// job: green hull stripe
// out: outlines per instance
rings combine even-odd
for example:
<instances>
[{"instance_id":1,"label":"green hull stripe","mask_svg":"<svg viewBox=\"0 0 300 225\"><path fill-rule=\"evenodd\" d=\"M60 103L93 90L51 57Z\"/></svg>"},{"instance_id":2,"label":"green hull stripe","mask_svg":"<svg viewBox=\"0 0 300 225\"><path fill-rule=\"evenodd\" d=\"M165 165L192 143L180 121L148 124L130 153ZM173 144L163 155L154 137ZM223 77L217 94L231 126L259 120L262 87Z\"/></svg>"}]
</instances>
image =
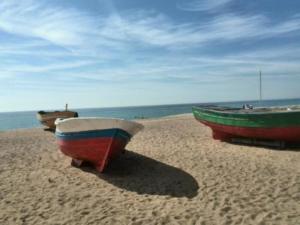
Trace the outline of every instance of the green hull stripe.
<instances>
[{"instance_id":1,"label":"green hull stripe","mask_svg":"<svg viewBox=\"0 0 300 225\"><path fill-rule=\"evenodd\" d=\"M287 127L300 126L300 111L281 112L275 113L237 113L225 112L199 107L193 107L192 111L196 119L215 123L224 125L246 127Z\"/></svg>"}]
</instances>

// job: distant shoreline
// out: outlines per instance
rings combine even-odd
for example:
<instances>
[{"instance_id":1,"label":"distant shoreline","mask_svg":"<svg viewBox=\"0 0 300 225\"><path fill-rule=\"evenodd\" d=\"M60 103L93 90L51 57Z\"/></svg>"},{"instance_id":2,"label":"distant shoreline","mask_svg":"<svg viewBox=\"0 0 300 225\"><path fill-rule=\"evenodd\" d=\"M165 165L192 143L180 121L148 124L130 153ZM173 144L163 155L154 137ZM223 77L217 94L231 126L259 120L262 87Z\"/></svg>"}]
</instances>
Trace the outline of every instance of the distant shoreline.
<instances>
[{"instance_id":1,"label":"distant shoreline","mask_svg":"<svg viewBox=\"0 0 300 225\"><path fill-rule=\"evenodd\" d=\"M151 118L138 118L132 120L139 121L151 121L165 119L182 118L188 118L193 116L192 113L182 113L184 114L179 114L166 116ZM40 126L25 128L20 128L4 130L0 130L0 132L8 132L23 131L27 131L32 130L41 129L43 130L47 128L41 125Z\"/></svg>"},{"instance_id":2,"label":"distant shoreline","mask_svg":"<svg viewBox=\"0 0 300 225\"><path fill-rule=\"evenodd\" d=\"M173 106L184 105L189 105L210 104L227 104L236 103L261 102L257 99L252 99L254 100L245 100L229 101L225 101L205 102L200 102L194 103L196 102L188 103L172 103L168 104L148 105L140 105L122 106L102 107L88 107L74 108L70 107L70 109L75 110L81 110L102 109L115 109L134 108L155 107ZM36 112L41 110L46 111L64 110L64 108L48 108L46 109L27 110L7 111L0 111L0 114L11 113L17 113L32 112ZM264 102L281 101L299 101L300 103L300 97L298 98L292 98L272 99L265 99L261 100Z\"/></svg>"},{"instance_id":3,"label":"distant shoreline","mask_svg":"<svg viewBox=\"0 0 300 225\"><path fill-rule=\"evenodd\" d=\"M197 103L187 104L167 105L145 106L125 107L103 108L80 109L76 109L70 108L70 110L77 111L80 117L92 117L119 118L131 120L148 119L152 119L189 113L192 113L192 107L196 105L203 104L217 104L223 106L240 107L244 104L250 104L256 107L270 107L274 106L295 105L300 105L300 99L287 99L283 100L275 100L251 101L228 102L216 103ZM26 128L31 128L42 127L36 118L36 111L27 111L25 112L12 112L0 113L0 130L4 131L6 130L10 130Z\"/></svg>"}]
</instances>

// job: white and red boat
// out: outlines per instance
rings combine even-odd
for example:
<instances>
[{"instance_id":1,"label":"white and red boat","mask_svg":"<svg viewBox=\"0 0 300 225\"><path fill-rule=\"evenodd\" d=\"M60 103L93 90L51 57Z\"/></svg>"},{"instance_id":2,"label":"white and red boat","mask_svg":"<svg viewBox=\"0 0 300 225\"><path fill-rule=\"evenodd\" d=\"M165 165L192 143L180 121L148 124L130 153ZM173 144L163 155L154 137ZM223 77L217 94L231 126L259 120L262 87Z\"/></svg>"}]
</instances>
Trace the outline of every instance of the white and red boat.
<instances>
[{"instance_id":1,"label":"white and red boat","mask_svg":"<svg viewBox=\"0 0 300 225\"><path fill-rule=\"evenodd\" d=\"M103 171L110 160L118 156L122 152L123 152L126 145L136 133L143 129L143 125L133 121L129 121L121 119L101 118L71 118L67 119L58 119L55 121L56 127L56 135L60 149L66 155L72 158L72 165L79 166L85 161L92 163L100 173Z\"/></svg>"}]
</instances>

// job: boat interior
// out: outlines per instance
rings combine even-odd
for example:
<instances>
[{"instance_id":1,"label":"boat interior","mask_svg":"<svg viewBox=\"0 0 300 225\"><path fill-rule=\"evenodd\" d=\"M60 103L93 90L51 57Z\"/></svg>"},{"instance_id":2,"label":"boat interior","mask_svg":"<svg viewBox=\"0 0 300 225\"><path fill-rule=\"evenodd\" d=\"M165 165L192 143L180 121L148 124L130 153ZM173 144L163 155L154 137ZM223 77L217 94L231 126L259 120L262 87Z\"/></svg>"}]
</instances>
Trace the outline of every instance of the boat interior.
<instances>
[{"instance_id":1,"label":"boat interior","mask_svg":"<svg viewBox=\"0 0 300 225\"><path fill-rule=\"evenodd\" d=\"M198 107L203 108L205 109L222 112L235 113L276 113L285 112L298 111L300 112L300 106L298 105L287 106L273 107L255 107L245 104L247 105L244 105L240 108L236 108L223 106L211 105L202 105Z\"/></svg>"}]
</instances>

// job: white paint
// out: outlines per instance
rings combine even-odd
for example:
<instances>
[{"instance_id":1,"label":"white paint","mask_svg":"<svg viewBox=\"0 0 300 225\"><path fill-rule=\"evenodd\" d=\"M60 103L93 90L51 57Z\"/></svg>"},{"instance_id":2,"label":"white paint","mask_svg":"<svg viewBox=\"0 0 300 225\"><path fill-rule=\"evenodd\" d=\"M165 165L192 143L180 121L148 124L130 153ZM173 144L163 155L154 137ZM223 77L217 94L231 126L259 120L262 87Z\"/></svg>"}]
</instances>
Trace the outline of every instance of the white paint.
<instances>
[{"instance_id":1,"label":"white paint","mask_svg":"<svg viewBox=\"0 0 300 225\"><path fill-rule=\"evenodd\" d=\"M124 130L132 136L133 136L141 130L143 129L143 125L133 121L131 121L120 119L110 118L88 117L83 117L79 118L59 119L58 118L55 122L56 126L56 131L65 133L74 132L86 131L95 130L114 129L115 128Z\"/></svg>"}]
</instances>

